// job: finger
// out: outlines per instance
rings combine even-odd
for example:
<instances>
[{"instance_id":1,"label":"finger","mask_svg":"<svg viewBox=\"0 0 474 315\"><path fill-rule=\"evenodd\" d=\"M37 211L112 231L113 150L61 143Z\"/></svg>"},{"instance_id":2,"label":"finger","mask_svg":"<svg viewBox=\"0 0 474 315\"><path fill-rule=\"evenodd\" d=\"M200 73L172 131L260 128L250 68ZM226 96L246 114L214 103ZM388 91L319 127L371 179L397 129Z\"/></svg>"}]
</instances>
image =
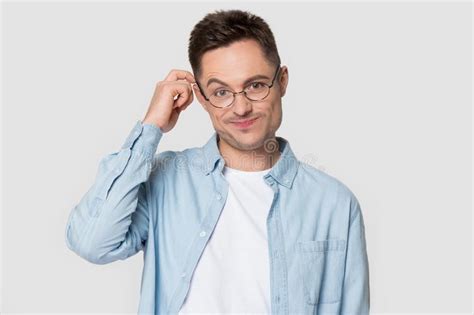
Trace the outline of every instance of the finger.
<instances>
[{"instance_id":1,"label":"finger","mask_svg":"<svg viewBox=\"0 0 474 315\"><path fill-rule=\"evenodd\" d=\"M173 107L181 107L189 102L190 99L192 94L189 90L185 89L186 90L182 90L179 94L176 99Z\"/></svg>"},{"instance_id":2,"label":"finger","mask_svg":"<svg viewBox=\"0 0 474 315\"><path fill-rule=\"evenodd\" d=\"M185 83L187 93L183 94L180 95L185 98L185 102L186 101L184 105L188 104L188 103L192 102L193 98L193 93L192 89L191 84L187 83Z\"/></svg>"},{"instance_id":3,"label":"finger","mask_svg":"<svg viewBox=\"0 0 474 315\"><path fill-rule=\"evenodd\" d=\"M190 94L190 95L186 103L180 107L183 112L189 105L193 103L194 98L193 94Z\"/></svg>"},{"instance_id":4,"label":"finger","mask_svg":"<svg viewBox=\"0 0 474 315\"><path fill-rule=\"evenodd\" d=\"M189 97L189 95L193 93L192 92L191 84L188 83L183 81L174 82L168 81L162 81L166 83L164 85L163 83L163 88L167 90L168 90L167 94L172 96L174 101L177 101L179 97L183 98L184 97ZM173 107L177 106L175 102Z\"/></svg>"},{"instance_id":5,"label":"finger","mask_svg":"<svg viewBox=\"0 0 474 315\"><path fill-rule=\"evenodd\" d=\"M184 70L172 69L174 70L171 70L164 80L165 81L170 81L185 80L190 83L194 83L195 81L195 79L192 73L188 71Z\"/></svg>"}]
</instances>

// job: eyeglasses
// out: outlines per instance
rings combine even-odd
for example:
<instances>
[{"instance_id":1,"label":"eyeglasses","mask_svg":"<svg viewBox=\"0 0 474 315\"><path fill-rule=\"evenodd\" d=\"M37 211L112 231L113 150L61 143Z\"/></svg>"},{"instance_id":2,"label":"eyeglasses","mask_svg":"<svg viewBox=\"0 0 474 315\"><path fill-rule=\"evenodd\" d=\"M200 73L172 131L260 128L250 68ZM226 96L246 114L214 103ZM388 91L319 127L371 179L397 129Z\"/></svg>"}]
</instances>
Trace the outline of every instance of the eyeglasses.
<instances>
[{"instance_id":1,"label":"eyeglasses","mask_svg":"<svg viewBox=\"0 0 474 315\"><path fill-rule=\"evenodd\" d=\"M231 90L218 88L207 98L196 79L196 83L199 88L201 93L208 102L215 107L219 108L223 108L231 106L234 102L236 94L244 93L246 98L252 101L259 101L265 99L269 95L271 87L273 86L275 79L281 68L279 63L278 65L273 78L271 84L269 85L265 83L256 81L249 84L245 89L240 92L232 92Z\"/></svg>"}]
</instances>

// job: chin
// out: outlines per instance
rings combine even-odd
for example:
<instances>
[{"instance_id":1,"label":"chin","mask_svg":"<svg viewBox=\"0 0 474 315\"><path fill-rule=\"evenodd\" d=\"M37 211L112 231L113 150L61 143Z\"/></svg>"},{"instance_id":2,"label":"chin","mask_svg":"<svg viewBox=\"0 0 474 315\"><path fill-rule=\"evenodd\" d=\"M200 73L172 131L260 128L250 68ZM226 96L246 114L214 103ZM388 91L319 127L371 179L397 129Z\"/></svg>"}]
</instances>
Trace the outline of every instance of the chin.
<instances>
[{"instance_id":1,"label":"chin","mask_svg":"<svg viewBox=\"0 0 474 315\"><path fill-rule=\"evenodd\" d=\"M263 146L264 140L264 135L259 132L253 132L249 133L243 134L238 134L233 137L234 141L235 142L230 144L234 146L241 150L246 150L248 151L257 149Z\"/></svg>"},{"instance_id":2,"label":"chin","mask_svg":"<svg viewBox=\"0 0 474 315\"><path fill-rule=\"evenodd\" d=\"M263 126L257 126L260 128L252 128L248 130L236 130L231 126L228 128L223 128L219 130L216 129L219 136L222 139L229 145L237 149L244 151L249 151L261 148L264 144L264 142L267 137L267 132L261 128Z\"/></svg>"}]
</instances>

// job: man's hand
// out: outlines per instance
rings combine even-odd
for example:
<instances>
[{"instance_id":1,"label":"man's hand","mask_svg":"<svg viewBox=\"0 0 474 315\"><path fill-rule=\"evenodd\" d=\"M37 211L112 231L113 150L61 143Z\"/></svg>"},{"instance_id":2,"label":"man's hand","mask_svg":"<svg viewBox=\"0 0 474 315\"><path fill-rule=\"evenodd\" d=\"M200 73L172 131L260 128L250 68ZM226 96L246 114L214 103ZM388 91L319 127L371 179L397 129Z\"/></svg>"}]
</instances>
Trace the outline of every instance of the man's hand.
<instances>
[{"instance_id":1,"label":"man's hand","mask_svg":"<svg viewBox=\"0 0 474 315\"><path fill-rule=\"evenodd\" d=\"M174 128L180 113L188 107L192 103L194 98L191 84L195 84L195 80L193 75L190 71L172 69L164 80L157 83L152 99L144 119L142 121L143 124L148 123L153 124L158 127L164 132L167 132Z\"/></svg>"}]
</instances>

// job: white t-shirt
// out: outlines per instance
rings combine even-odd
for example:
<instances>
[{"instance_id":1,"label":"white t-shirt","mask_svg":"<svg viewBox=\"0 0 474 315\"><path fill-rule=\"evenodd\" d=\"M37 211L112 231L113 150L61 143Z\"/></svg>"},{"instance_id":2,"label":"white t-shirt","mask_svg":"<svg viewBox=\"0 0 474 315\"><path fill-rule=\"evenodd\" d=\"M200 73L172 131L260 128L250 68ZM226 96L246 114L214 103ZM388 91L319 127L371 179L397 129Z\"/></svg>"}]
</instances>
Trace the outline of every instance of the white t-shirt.
<instances>
[{"instance_id":1,"label":"white t-shirt","mask_svg":"<svg viewBox=\"0 0 474 315\"><path fill-rule=\"evenodd\" d=\"M270 313L270 273L266 219L273 199L273 190L264 181L263 177L270 169L254 172L242 171L224 166L223 174L229 184L229 190L226 202L215 228L201 257L191 280L190 288L179 314L200 313Z\"/></svg>"}]
</instances>

